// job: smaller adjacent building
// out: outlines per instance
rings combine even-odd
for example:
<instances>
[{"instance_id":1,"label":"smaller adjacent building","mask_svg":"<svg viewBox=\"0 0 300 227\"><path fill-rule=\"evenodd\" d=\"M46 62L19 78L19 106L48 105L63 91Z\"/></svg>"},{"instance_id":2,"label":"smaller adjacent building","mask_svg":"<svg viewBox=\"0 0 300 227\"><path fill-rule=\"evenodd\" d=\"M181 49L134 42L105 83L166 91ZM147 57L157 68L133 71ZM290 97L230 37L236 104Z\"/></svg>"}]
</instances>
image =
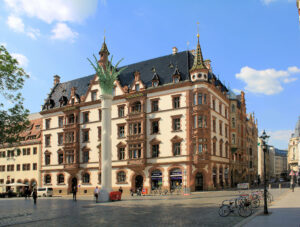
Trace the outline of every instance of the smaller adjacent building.
<instances>
[{"instance_id":1,"label":"smaller adjacent building","mask_svg":"<svg viewBox=\"0 0 300 227\"><path fill-rule=\"evenodd\" d=\"M269 174L270 178L274 178L278 179L279 178L283 175L286 175L287 171L287 150L282 150L278 149L273 146L270 146L269 149L269 156L270 166L269 170L270 172Z\"/></svg>"},{"instance_id":2,"label":"smaller adjacent building","mask_svg":"<svg viewBox=\"0 0 300 227\"><path fill-rule=\"evenodd\" d=\"M22 133L21 138L21 143L9 145L5 144L0 146L0 184L21 183L27 184L30 188L38 186L41 184L40 168L41 158L41 148L42 144L41 142L42 124L41 115L38 113L29 115L30 125L28 129ZM5 190L9 188L0 188L0 190ZM20 188L14 188L14 190L20 190Z\"/></svg>"}]
</instances>

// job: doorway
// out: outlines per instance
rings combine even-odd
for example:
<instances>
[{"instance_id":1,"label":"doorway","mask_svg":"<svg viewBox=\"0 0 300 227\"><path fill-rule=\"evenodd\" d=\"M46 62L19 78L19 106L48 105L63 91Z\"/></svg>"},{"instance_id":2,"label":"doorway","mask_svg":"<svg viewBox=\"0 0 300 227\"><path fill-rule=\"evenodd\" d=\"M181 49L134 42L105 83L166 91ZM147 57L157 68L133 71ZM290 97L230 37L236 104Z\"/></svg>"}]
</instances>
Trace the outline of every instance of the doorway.
<instances>
[{"instance_id":1,"label":"doorway","mask_svg":"<svg viewBox=\"0 0 300 227\"><path fill-rule=\"evenodd\" d=\"M75 186L77 190L77 179L78 178L74 177L70 179L69 186L69 193L72 193Z\"/></svg>"},{"instance_id":2,"label":"doorway","mask_svg":"<svg viewBox=\"0 0 300 227\"><path fill-rule=\"evenodd\" d=\"M138 189L142 190L143 186L143 176L139 175L138 174L135 178L135 189L137 190Z\"/></svg>"},{"instance_id":3,"label":"doorway","mask_svg":"<svg viewBox=\"0 0 300 227\"><path fill-rule=\"evenodd\" d=\"M203 191L203 177L202 173L197 172L199 173L196 174L195 181L195 191Z\"/></svg>"}]
</instances>

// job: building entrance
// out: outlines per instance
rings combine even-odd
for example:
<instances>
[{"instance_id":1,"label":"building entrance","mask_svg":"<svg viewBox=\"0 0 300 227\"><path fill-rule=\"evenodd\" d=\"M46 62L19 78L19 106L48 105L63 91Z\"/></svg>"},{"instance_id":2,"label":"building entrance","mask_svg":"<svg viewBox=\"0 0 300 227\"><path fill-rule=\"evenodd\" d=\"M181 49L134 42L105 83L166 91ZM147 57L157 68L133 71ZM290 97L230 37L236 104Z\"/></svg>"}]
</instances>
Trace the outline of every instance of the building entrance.
<instances>
[{"instance_id":1,"label":"building entrance","mask_svg":"<svg viewBox=\"0 0 300 227\"><path fill-rule=\"evenodd\" d=\"M135 179L135 189L138 190L139 189L141 191L143 187L143 176L139 175L137 175Z\"/></svg>"},{"instance_id":2,"label":"building entrance","mask_svg":"<svg viewBox=\"0 0 300 227\"><path fill-rule=\"evenodd\" d=\"M78 178L74 177L70 179L69 186L69 193L72 193L74 188L75 187L77 191L77 179Z\"/></svg>"},{"instance_id":3,"label":"building entrance","mask_svg":"<svg viewBox=\"0 0 300 227\"><path fill-rule=\"evenodd\" d=\"M195 191L203 191L203 177L202 173L197 172L199 173L196 174L195 181Z\"/></svg>"}]
</instances>

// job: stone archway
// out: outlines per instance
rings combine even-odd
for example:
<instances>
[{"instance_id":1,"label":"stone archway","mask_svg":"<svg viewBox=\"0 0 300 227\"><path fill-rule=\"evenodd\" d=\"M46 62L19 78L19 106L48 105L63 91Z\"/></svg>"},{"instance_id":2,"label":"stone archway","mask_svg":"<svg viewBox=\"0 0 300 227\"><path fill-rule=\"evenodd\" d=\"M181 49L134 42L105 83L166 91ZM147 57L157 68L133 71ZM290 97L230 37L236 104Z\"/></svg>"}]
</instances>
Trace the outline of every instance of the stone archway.
<instances>
[{"instance_id":1,"label":"stone archway","mask_svg":"<svg viewBox=\"0 0 300 227\"><path fill-rule=\"evenodd\" d=\"M135 181L135 189L137 190L139 190L137 189L142 190L144 182L144 179L142 175L136 175L135 179L134 183Z\"/></svg>"},{"instance_id":2,"label":"stone archway","mask_svg":"<svg viewBox=\"0 0 300 227\"><path fill-rule=\"evenodd\" d=\"M77 191L78 180L76 176L70 176L68 184L68 193L72 193L74 188L75 186Z\"/></svg>"}]
</instances>

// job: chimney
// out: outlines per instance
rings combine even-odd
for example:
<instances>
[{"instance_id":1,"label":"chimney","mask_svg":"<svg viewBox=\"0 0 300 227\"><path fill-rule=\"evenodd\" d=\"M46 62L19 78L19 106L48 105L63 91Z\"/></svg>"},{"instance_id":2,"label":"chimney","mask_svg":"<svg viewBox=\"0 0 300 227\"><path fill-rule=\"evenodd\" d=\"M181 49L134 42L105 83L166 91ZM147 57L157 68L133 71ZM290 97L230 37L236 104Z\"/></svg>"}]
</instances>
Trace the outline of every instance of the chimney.
<instances>
[{"instance_id":1,"label":"chimney","mask_svg":"<svg viewBox=\"0 0 300 227\"><path fill-rule=\"evenodd\" d=\"M56 75L54 75L54 86L60 83L60 76Z\"/></svg>"},{"instance_id":2,"label":"chimney","mask_svg":"<svg viewBox=\"0 0 300 227\"><path fill-rule=\"evenodd\" d=\"M173 55L177 54L178 50L177 47L173 47L172 49L172 53Z\"/></svg>"}]
</instances>

